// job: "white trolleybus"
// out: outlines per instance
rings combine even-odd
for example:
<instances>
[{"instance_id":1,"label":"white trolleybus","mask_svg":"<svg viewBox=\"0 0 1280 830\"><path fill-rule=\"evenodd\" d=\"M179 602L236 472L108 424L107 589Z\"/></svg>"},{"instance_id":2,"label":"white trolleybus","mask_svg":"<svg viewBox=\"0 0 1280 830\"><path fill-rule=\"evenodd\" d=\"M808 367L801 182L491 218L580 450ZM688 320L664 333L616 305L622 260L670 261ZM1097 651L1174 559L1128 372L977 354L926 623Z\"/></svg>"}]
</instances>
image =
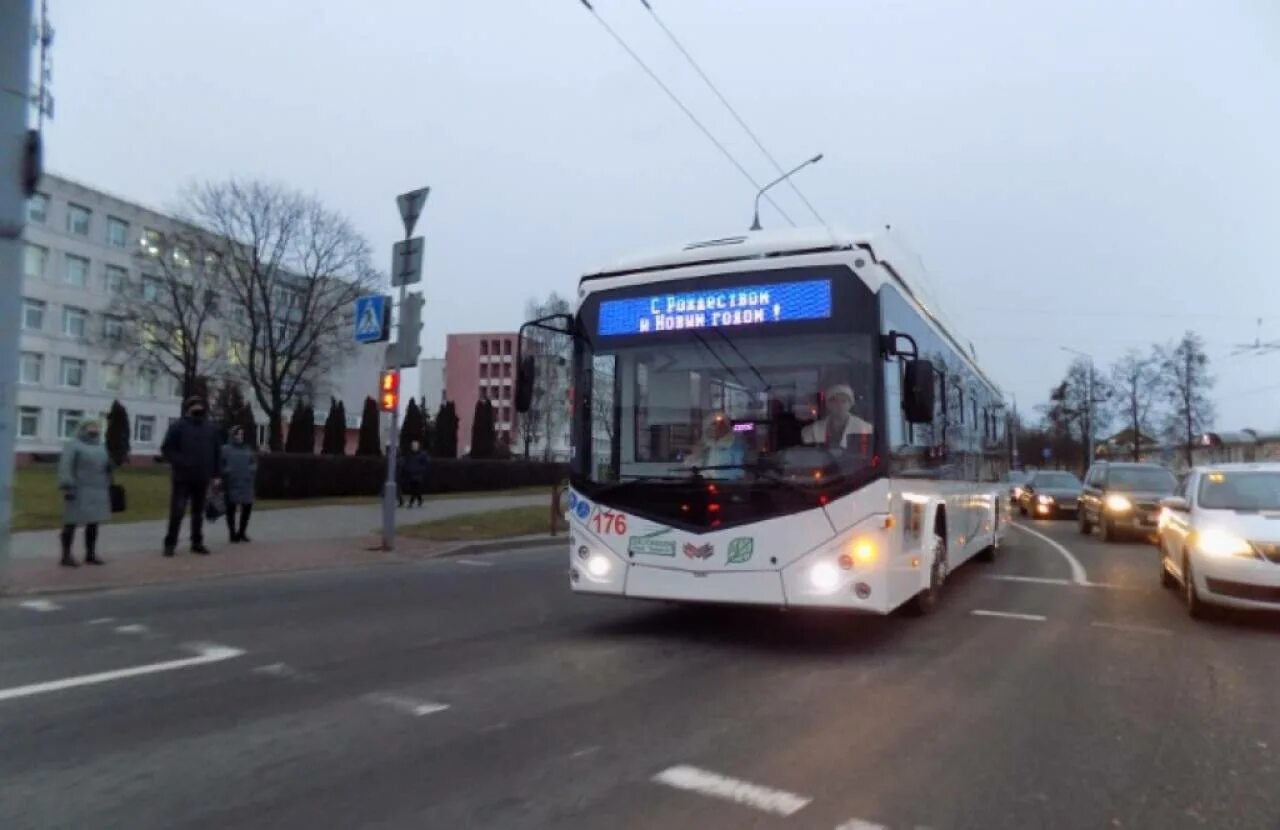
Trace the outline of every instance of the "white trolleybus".
<instances>
[{"instance_id":1,"label":"white trolleybus","mask_svg":"<svg viewBox=\"0 0 1280 830\"><path fill-rule=\"evenodd\" d=\"M999 481L1009 466L1005 414L1000 394L963 343L925 306L886 237L846 235L823 228L760 233L696 243L586 274L580 281L577 313L534 320L522 327L516 408L528 411L539 361L549 338L572 344L571 370L570 585L575 592L661 600L840 609L885 614L907 603L921 613L933 608L949 572L975 555L993 556L1005 528Z\"/></svg>"}]
</instances>

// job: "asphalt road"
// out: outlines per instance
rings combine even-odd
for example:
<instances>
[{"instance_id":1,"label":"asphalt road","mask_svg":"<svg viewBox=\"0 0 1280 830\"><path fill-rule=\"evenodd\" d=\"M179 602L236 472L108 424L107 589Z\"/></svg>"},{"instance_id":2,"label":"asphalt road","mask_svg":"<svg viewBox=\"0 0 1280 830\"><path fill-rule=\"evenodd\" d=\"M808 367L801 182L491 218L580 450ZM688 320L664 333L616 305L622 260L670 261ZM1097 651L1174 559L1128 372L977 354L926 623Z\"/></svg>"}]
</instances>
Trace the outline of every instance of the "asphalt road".
<instances>
[{"instance_id":1,"label":"asphalt road","mask_svg":"<svg viewBox=\"0 0 1280 830\"><path fill-rule=\"evenodd\" d=\"M1071 523L1038 522L1027 526L1065 545L1069 557L1041 538L1016 530L994 564L972 563L954 574L939 612L929 618L870 618L660 605L576 597L568 593L561 549L56 598L47 603L0 602L0 828L755 828L1280 828L1280 621L1248 614L1206 624L1190 621L1175 594L1159 589L1153 548L1081 539Z\"/></svg>"}]
</instances>

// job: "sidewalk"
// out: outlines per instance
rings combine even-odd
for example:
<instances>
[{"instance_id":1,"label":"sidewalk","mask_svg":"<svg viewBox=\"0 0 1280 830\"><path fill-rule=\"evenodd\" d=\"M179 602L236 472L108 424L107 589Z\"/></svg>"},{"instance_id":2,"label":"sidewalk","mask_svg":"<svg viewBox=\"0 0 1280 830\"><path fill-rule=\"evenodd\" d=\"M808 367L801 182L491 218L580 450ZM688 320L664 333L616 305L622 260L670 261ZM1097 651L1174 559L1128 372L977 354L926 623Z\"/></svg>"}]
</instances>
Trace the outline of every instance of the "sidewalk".
<instances>
[{"instance_id":1,"label":"sidewalk","mask_svg":"<svg viewBox=\"0 0 1280 830\"><path fill-rule=\"evenodd\" d=\"M205 544L213 551L210 556L191 555L185 533L173 559L161 557L161 543L166 523L153 521L102 527L98 551L107 564L101 567L59 568L57 531L47 530L15 534L9 574L0 588L0 594L20 595L126 587L275 572L396 563L443 555L476 545L398 537L395 552L380 551L380 505L347 505L284 509L254 513L249 530L251 544L229 544L224 522L206 523ZM397 521L402 525L467 513L548 503L548 496L532 495L515 497L465 498L429 501L421 508L398 510ZM77 537L76 560L83 561L83 541ZM544 538L509 540L519 545Z\"/></svg>"}]
</instances>

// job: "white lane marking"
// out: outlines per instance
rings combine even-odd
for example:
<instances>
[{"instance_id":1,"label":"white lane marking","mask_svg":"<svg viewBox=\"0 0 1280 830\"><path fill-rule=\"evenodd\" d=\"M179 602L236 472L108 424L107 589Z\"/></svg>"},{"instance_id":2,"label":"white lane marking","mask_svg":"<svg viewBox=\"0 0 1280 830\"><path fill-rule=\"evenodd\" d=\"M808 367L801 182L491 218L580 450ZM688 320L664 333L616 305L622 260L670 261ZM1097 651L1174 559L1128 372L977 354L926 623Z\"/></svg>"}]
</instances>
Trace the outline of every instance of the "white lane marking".
<instances>
[{"instance_id":1,"label":"white lane marking","mask_svg":"<svg viewBox=\"0 0 1280 830\"><path fill-rule=\"evenodd\" d=\"M692 766L678 765L664 770L653 777L653 781L680 789L727 800L762 811L788 817L810 804L810 798L728 777Z\"/></svg>"},{"instance_id":2,"label":"white lane marking","mask_svg":"<svg viewBox=\"0 0 1280 830\"><path fill-rule=\"evenodd\" d=\"M1015 522L1010 525L1036 537L1047 543L1063 556L1069 563L1072 573L1072 582L1081 585L1089 584L1086 571L1078 559L1063 545L1044 534Z\"/></svg>"},{"instance_id":3,"label":"white lane marking","mask_svg":"<svg viewBox=\"0 0 1280 830\"><path fill-rule=\"evenodd\" d=\"M435 713L449 709L449 704L418 700L402 696L383 693L372 693L364 696L365 701L389 707L408 714L418 717Z\"/></svg>"},{"instance_id":4,"label":"white lane marking","mask_svg":"<svg viewBox=\"0 0 1280 830\"><path fill-rule=\"evenodd\" d=\"M46 613L61 610L63 607L49 600L39 599L23 601L19 603L19 607L36 612Z\"/></svg>"},{"instance_id":5,"label":"white lane marking","mask_svg":"<svg viewBox=\"0 0 1280 830\"><path fill-rule=\"evenodd\" d=\"M116 632L121 634L140 635L145 634L150 632L149 626L141 624L130 624L126 625L118 626L115 629Z\"/></svg>"},{"instance_id":6,"label":"white lane marking","mask_svg":"<svg viewBox=\"0 0 1280 830\"><path fill-rule=\"evenodd\" d=\"M115 621L113 617L103 617L99 618L96 618L87 622L88 625L101 625L110 623Z\"/></svg>"},{"instance_id":7,"label":"white lane marking","mask_svg":"<svg viewBox=\"0 0 1280 830\"><path fill-rule=\"evenodd\" d=\"M971 614L977 616L1002 618L1015 619L1027 621L1046 621L1047 617L1042 615L1005 612L977 609L971 611Z\"/></svg>"},{"instance_id":8,"label":"white lane marking","mask_svg":"<svg viewBox=\"0 0 1280 830\"><path fill-rule=\"evenodd\" d=\"M462 565L476 567L493 567L493 562L479 561L467 559L460 559L455 560L457 564Z\"/></svg>"},{"instance_id":9,"label":"white lane marking","mask_svg":"<svg viewBox=\"0 0 1280 830\"><path fill-rule=\"evenodd\" d=\"M586 757L596 753L602 748L599 746L589 746L571 753L569 757L571 759L576 759Z\"/></svg>"},{"instance_id":10,"label":"white lane marking","mask_svg":"<svg viewBox=\"0 0 1280 830\"><path fill-rule=\"evenodd\" d=\"M189 644L186 648L196 651L196 655L192 657L91 674L0 690L0 702L78 687L99 684L123 679L210 664L235 658L245 654L243 650L211 643Z\"/></svg>"},{"instance_id":11,"label":"white lane marking","mask_svg":"<svg viewBox=\"0 0 1280 830\"><path fill-rule=\"evenodd\" d=\"M285 663L279 662L253 668L253 673L284 679L306 682L310 682L314 679L312 675L298 670Z\"/></svg>"},{"instance_id":12,"label":"white lane marking","mask_svg":"<svg viewBox=\"0 0 1280 830\"><path fill-rule=\"evenodd\" d=\"M1036 577L1002 574L996 575L987 575L989 579L1005 581L1059 585L1072 585L1077 584L1067 579Z\"/></svg>"},{"instance_id":13,"label":"white lane marking","mask_svg":"<svg viewBox=\"0 0 1280 830\"><path fill-rule=\"evenodd\" d=\"M1099 628L1138 633L1162 635L1168 636L1173 634L1173 630L1157 627L1132 624L1110 623L1099 621L1093 621L1090 626Z\"/></svg>"},{"instance_id":14,"label":"white lane marking","mask_svg":"<svg viewBox=\"0 0 1280 830\"><path fill-rule=\"evenodd\" d=\"M837 826L834 830L888 830L887 826L877 823L866 821L861 819L853 818Z\"/></svg>"}]
</instances>

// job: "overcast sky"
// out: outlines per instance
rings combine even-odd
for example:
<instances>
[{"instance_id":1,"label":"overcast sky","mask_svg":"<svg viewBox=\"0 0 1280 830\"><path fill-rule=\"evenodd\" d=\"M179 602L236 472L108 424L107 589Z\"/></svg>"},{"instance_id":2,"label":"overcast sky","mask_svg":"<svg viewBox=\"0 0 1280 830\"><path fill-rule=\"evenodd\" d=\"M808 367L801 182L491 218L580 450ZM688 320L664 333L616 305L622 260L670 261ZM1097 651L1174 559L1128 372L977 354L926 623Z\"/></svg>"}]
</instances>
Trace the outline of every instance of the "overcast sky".
<instances>
[{"instance_id":1,"label":"overcast sky","mask_svg":"<svg viewBox=\"0 0 1280 830\"><path fill-rule=\"evenodd\" d=\"M934 292L995 378L1025 409L1041 402L1078 347L1107 365L1122 353L1196 329L1209 341L1221 428L1280 428L1280 354L1228 359L1233 345L1256 337L1280 341L1280 5L1273 0L917 2L853 0L650 0L784 165L825 152L796 182L827 221L857 231L891 224L923 260ZM570 295L579 272L634 250L739 232L749 224L753 189L607 35L578 0L310 0L53 0L55 120L48 129L47 161L52 170L156 207L171 207L183 183L232 175L274 178L313 192L349 215L385 261L400 230L394 195L425 184L433 191L419 228L427 237L425 355L442 354L445 332L514 328L527 298L555 289ZM593 0L596 9L688 103L759 181L770 178L771 168L660 33L639 0ZM779 188L778 203L799 222L807 213L794 194ZM785 224L769 210L766 225Z\"/></svg>"}]
</instances>

